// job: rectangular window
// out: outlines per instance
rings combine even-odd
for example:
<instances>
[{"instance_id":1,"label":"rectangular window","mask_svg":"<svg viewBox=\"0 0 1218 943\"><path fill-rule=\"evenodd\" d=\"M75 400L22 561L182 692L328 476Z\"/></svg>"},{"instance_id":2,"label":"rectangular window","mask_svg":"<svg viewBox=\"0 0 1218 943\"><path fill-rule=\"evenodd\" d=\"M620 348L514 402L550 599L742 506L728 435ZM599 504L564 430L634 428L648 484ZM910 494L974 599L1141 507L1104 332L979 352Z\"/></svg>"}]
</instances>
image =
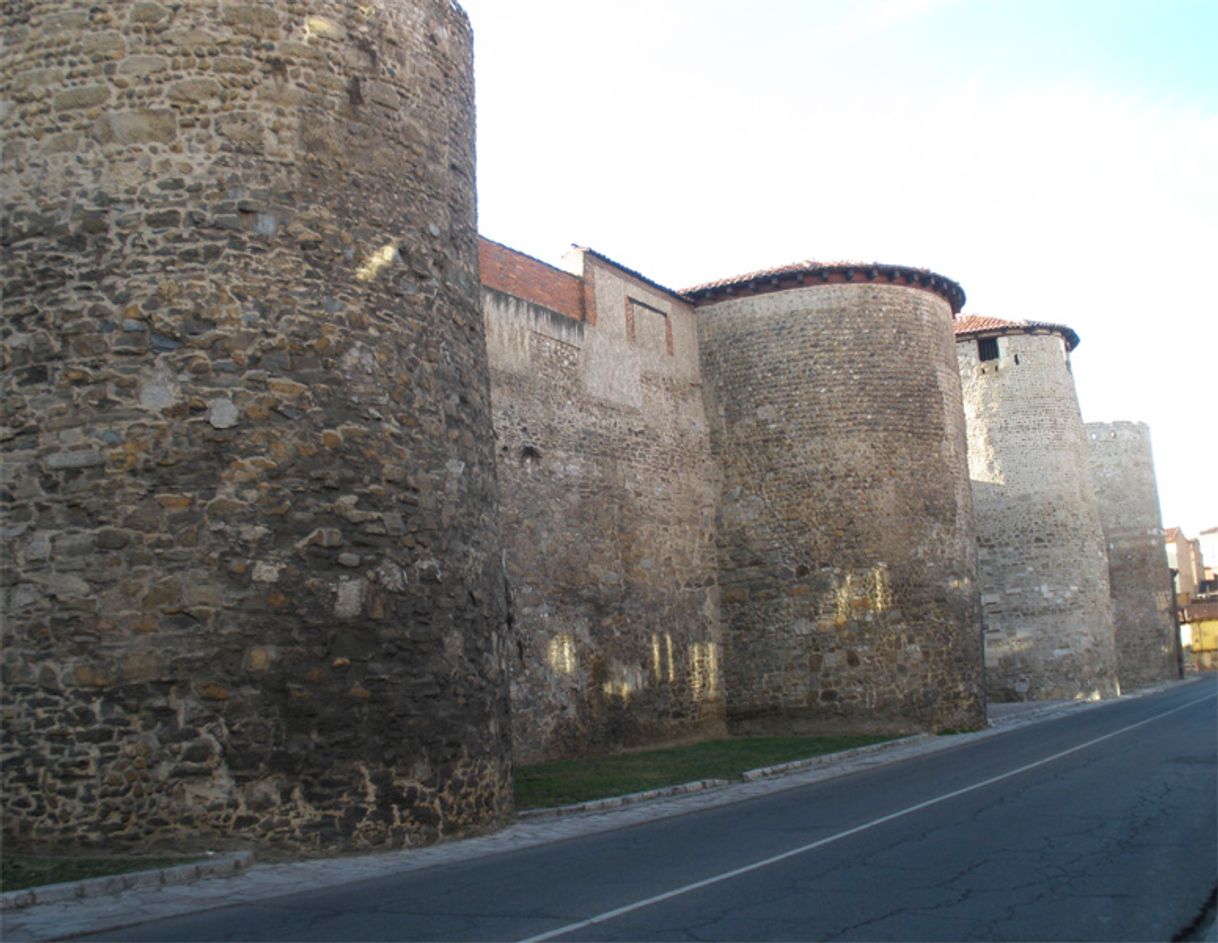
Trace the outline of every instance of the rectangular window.
<instances>
[{"instance_id":1,"label":"rectangular window","mask_svg":"<svg viewBox=\"0 0 1218 943\"><path fill-rule=\"evenodd\" d=\"M997 360L999 356L998 337L992 337L990 338L981 338L977 340L979 361Z\"/></svg>"}]
</instances>

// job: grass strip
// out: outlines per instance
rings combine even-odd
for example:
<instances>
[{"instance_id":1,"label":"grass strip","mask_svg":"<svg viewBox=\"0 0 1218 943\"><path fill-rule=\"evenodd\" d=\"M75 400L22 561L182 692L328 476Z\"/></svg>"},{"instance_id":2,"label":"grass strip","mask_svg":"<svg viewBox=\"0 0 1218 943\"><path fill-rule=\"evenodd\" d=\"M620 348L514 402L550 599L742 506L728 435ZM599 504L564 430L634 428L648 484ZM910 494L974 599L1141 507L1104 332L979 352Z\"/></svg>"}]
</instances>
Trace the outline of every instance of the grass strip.
<instances>
[{"instance_id":1,"label":"grass strip","mask_svg":"<svg viewBox=\"0 0 1218 943\"><path fill-rule=\"evenodd\" d=\"M683 746L518 766L515 772L516 805L519 809L543 808L599 799L705 779L734 779L747 770L848 750L897 738L889 736L784 736L780 737L743 737L709 741Z\"/></svg>"},{"instance_id":2,"label":"grass strip","mask_svg":"<svg viewBox=\"0 0 1218 943\"><path fill-rule=\"evenodd\" d=\"M0 859L0 891L10 891L144 870L149 870L175 866L199 860L197 857L114 857L98 858L76 857L38 857L5 854Z\"/></svg>"}]
</instances>

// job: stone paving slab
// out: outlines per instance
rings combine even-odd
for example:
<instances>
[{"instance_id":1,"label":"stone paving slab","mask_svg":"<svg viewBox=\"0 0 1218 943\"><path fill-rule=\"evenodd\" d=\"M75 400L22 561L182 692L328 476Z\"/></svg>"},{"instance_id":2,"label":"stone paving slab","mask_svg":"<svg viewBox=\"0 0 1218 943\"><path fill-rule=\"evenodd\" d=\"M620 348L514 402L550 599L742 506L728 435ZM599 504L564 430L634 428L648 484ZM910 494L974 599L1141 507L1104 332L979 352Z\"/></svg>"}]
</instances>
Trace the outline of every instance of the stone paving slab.
<instances>
[{"instance_id":1,"label":"stone paving slab","mask_svg":"<svg viewBox=\"0 0 1218 943\"><path fill-rule=\"evenodd\" d=\"M1005 711L984 730L948 736L922 735L819 758L800 767L726 785L588 811L520 820L494 833L417 848L355 856L255 865L234 876L205 878L190 884L137 887L104 896L38 904L18 910L0 911L0 934L7 943L53 940L129 926L153 920L428 868L543 844L724 805L786 789L795 788L957 746L961 743L997 735L1018 726L1045 721L1069 712L1100 706L1111 701L1035 703ZM1134 696L1147 694L1170 686L1166 684L1138 690Z\"/></svg>"}]
</instances>

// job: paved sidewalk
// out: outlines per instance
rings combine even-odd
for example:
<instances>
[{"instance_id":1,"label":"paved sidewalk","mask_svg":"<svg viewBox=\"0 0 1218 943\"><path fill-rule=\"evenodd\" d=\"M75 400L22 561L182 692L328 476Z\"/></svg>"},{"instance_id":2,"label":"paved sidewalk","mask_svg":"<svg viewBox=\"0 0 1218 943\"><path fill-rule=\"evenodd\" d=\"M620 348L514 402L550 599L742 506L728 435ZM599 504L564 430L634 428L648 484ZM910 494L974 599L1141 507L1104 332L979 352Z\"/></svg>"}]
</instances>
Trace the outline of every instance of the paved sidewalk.
<instances>
[{"instance_id":1,"label":"paved sidewalk","mask_svg":"<svg viewBox=\"0 0 1218 943\"><path fill-rule=\"evenodd\" d=\"M994 736L1016 727L1111 702L1072 701L993 705L989 730L949 736L923 735L754 773L750 780L592 811L564 810L567 814L523 819L494 833L425 847L364 855L256 865L233 876L207 878L188 884L132 888L117 894L47 903L0 912L0 934L7 943L50 940L134 925L156 919L376 878L533 846L736 802L955 747L964 742ZM1170 686L1160 685L1135 692L1136 697Z\"/></svg>"}]
</instances>

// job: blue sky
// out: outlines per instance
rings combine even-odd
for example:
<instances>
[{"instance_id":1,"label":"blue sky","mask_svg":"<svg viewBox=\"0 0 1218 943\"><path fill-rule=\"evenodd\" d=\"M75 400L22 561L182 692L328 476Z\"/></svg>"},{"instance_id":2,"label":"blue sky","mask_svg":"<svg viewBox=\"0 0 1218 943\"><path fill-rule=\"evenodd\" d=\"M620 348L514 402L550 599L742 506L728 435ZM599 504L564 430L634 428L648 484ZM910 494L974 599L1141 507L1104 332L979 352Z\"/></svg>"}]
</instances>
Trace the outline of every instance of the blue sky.
<instances>
[{"instance_id":1,"label":"blue sky","mask_svg":"<svg viewBox=\"0 0 1218 943\"><path fill-rule=\"evenodd\" d=\"M966 313L1064 322L1082 335L1073 366L1085 420L1139 419L1151 425L1165 522L1195 532L1218 525L1218 446L1204 419L1218 408L1218 304L1210 284L1218 264L1218 2L1092 0L613 0L462 0L475 30L480 228L485 235L553 263L571 242L586 244L672 288L804 258L873 260L928 267L961 282L969 296Z\"/></svg>"}]
</instances>

